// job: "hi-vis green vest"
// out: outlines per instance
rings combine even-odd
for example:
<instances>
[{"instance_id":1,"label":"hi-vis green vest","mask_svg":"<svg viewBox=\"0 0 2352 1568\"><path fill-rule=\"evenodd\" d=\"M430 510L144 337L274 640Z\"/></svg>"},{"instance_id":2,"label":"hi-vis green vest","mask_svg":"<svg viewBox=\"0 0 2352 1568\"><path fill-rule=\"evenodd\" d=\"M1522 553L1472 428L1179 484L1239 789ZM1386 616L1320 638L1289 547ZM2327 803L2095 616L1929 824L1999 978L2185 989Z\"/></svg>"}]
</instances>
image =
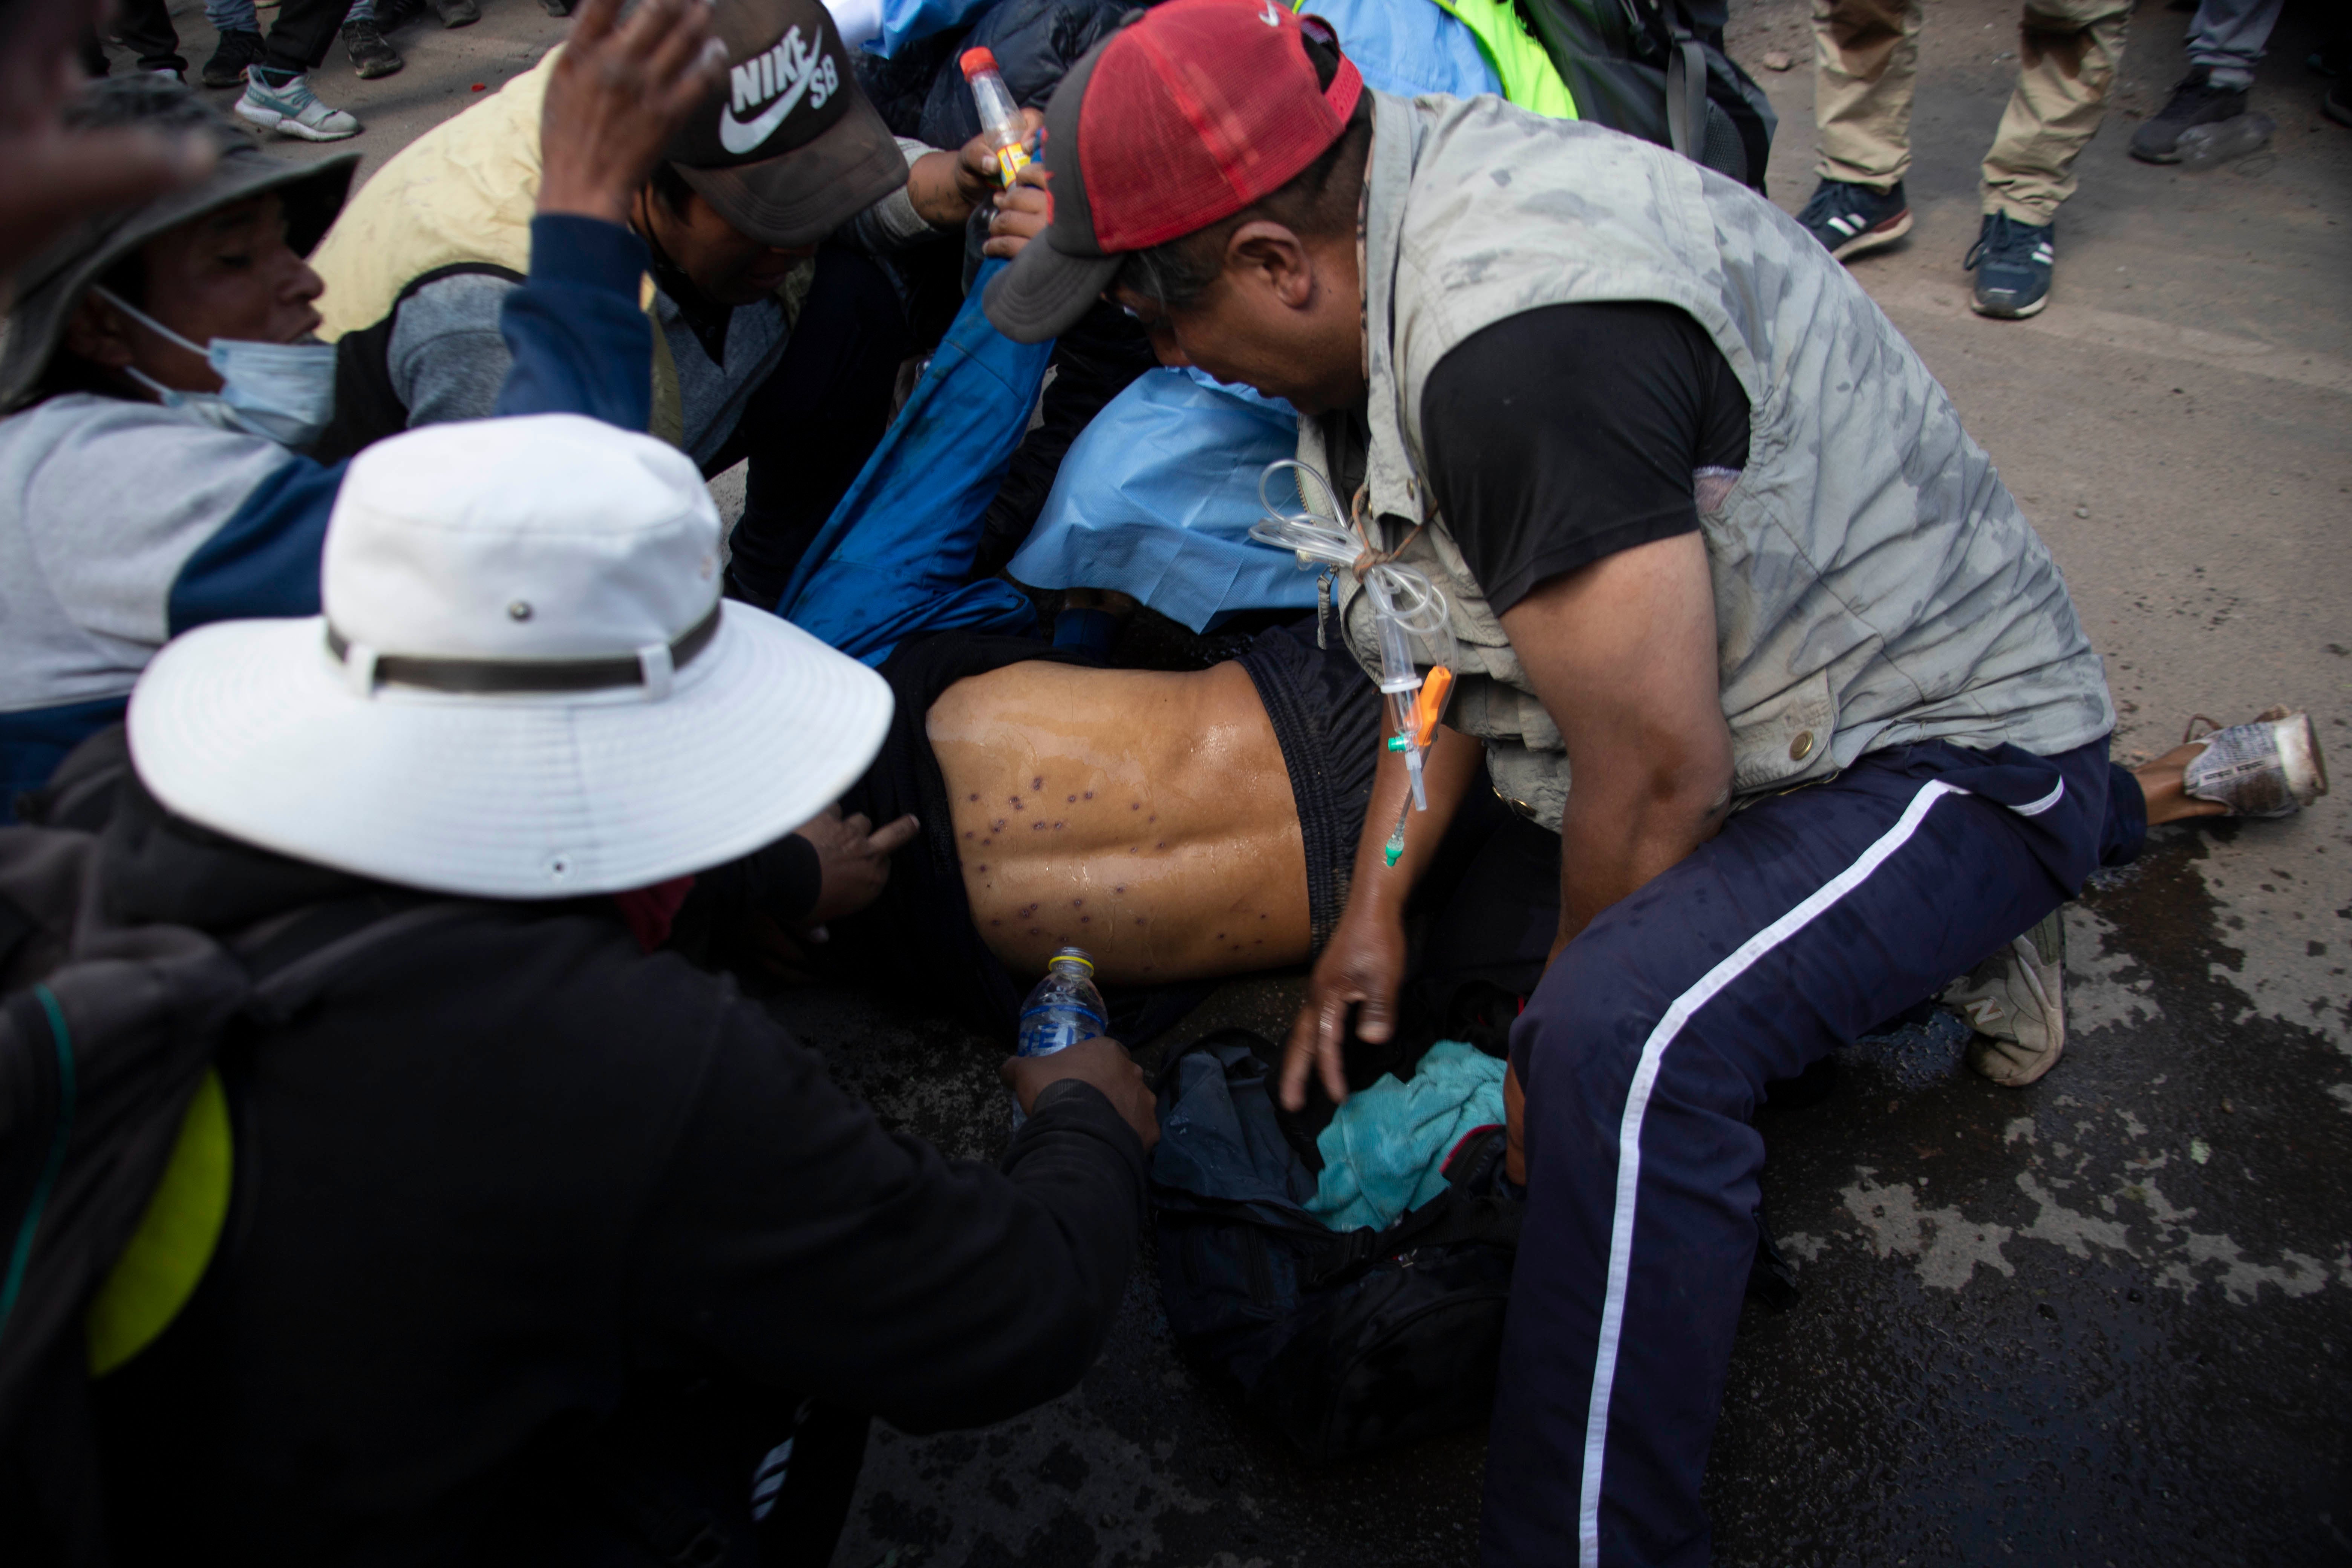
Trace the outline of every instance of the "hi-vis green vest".
<instances>
[{"instance_id":1,"label":"hi-vis green vest","mask_svg":"<svg viewBox=\"0 0 2352 1568\"><path fill-rule=\"evenodd\" d=\"M1521 26L1512 0L1432 0L1471 31L1490 68L1495 71L1507 100L1522 108L1553 119L1574 120L1580 118L1572 97L1543 46Z\"/></svg>"},{"instance_id":2,"label":"hi-vis green vest","mask_svg":"<svg viewBox=\"0 0 2352 1568\"><path fill-rule=\"evenodd\" d=\"M331 342L383 321L413 281L442 268L486 264L521 276L529 272L530 232L541 174L541 116L560 46L535 67L483 100L411 142L354 193L310 260L327 285L318 306L324 319L319 335ZM653 336L651 434L676 446L683 442L682 405L676 363L657 322ZM649 275L641 283L640 302L650 313L656 289Z\"/></svg>"},{"instance_id":3,"label":"hi-vis green vest","mask_svg":"<svg viewBox=\"0 0 2352 1568\"><path fill-rule=\"evenodd\" d=\"M1548 117L1568 120L1580 119L1572 96L1542 45L1528 32L1519 20L1513 0L1431 0L1434 5L1465 26L1508 101ZM1294 13L1307 13L1310 0L1292 0ZM1393 4L1412 4L1415 0L1390 0ZM1347 38L1340 38L1340 48L1346 50Z\"/></svg>"}]
</instances>

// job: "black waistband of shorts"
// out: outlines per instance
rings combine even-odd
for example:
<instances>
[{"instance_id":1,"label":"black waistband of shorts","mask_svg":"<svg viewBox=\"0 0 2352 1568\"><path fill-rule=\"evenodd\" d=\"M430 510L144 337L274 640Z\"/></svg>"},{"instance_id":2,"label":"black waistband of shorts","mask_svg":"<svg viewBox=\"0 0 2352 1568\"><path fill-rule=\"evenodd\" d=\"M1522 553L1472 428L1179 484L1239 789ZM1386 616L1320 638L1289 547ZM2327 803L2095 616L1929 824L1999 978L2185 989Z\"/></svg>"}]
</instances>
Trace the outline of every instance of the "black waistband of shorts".
<instances>
[{"instance_id":1,"label":"black waistband of shorts","mask_svg":"<svg viewBox=\"0 0 2352 1568\"><path fill-rule=\"evenodd\" d=\"M1379 754L1381 719L1379 691L1343 647L1318 648L1310 620L1265 632L1237 659L1254 683L1282 751L1298 816L1304 848L1313 947L1319 952L1346 907L1357 847Z\"/></svg>"}]
</instances>

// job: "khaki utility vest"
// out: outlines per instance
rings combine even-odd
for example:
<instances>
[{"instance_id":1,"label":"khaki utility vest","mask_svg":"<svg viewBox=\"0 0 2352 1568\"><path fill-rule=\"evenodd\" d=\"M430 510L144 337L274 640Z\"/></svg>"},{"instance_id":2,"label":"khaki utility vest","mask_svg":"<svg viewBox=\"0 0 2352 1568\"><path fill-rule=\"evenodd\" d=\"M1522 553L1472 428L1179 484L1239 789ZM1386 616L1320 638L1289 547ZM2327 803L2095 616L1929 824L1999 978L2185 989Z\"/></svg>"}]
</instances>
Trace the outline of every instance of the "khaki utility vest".
<instances>
[{"instance_id":1,"label":"khaki utility vest","mask_svg":"<svg viewBox=\"0 0 2352 1568\"><path fill-rule=\"evenodd\" d=\"M1790 218L1751 192L1664 149L1588 124L1541 119L1491 98L1402 100L1376 92L1364 240L1370 443L1363 513L1372 542L1426 573L1445 591L1463 658L1448 722L1486 741L1495 787L1529 816L1557 830L1570 784L1566 750L1423 482L1421 405L1425 383L1444 354L1478 330L1522 311L1569 302L1656 300L1685 310L1720 349L1750 403L1751 446L1739 480L1700 521L1715 591L1721 700L1733 747L1735 796L1752 796L1827 778L1869 752L1928 740L2055 754L2107 734L2115 720L2103 672L2053 562L1931 374L1861 287ZM1358 660L1377 675L1380 655L1370 601L1349 571L1338 574L1341 626ZM1330 473L1321 421L1301 420L1300 458Z\"/></svg>"},{"instance_id":2,"label":"khaki utility vest","mask_svg":"<svg viewBox=\"0 0 2352 1568\"><path fill-rule=\"evenodd\" d=\"M525 276L541 172L541 116L560 46L535 67L483 100L413 141L355 192L310 260L328 285L319 305L324 320L320 335L330 342L379 322L391 313L414 280L452 265L488 265ZM653 335L651 434L677 446L684 440L677 367L657 320ZM789 321L795 319L814 269L796 267L780 289ZM641 282L641 305L652 313L656 288L649 275Z\"/></svg>"}]
</instances>

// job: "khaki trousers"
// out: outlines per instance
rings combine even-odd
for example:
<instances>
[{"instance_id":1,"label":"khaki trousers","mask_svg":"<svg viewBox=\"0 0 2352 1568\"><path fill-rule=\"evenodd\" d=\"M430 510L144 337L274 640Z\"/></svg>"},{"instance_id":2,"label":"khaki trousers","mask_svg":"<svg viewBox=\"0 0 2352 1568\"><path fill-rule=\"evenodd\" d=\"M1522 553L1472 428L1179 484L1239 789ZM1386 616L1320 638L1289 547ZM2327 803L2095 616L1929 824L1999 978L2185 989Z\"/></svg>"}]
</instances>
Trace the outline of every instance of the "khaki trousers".
<instances>
[{"instance_id":1,"label":"khaki trousers","mask_svg":"<svg viewBox=\"0 0 2352 1568\"><path fill-rule=\"evenodd\" d=\"M2020 16L2019 78L1982 168L1982 211L2046 226L2075 187L2073 163L2097 130L2124 49L2130 0L2028 0ZM1816 51L1816 114L1822 177L1886 190L1905 176L1910 166L1909 129L1925 0L1812 0Z\"/></svg>"}]
</instances>

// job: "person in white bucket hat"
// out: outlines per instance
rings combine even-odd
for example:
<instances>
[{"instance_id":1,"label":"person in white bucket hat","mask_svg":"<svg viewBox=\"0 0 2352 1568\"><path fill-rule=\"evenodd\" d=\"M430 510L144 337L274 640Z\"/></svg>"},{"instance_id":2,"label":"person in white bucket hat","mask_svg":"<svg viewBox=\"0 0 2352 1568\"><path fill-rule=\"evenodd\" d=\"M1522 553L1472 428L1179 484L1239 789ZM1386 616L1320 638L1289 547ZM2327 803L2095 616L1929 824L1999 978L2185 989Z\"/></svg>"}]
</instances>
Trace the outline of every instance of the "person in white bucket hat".
<instances>
[{"instance_id":1,"label":"person in white bucket hat","mask_svg":"<svg viewBox=\"0 0 2352 1568\"><path fill-rule=\"evenodd\" d=\"M755 851L820 812L865 770L887 724L891 698L880 678L784 621L720 601L719 521L694 463L666 444L576 416L549 415L429 427L383 443L353 459L329 527L321 566L321 616L216 623L169 644L134 689L129 736L141 776L163 804L187 818L276 851L408 886L498 899L540 899L635 889Z\"/></svg>"},{"instance_id":2,"label":"person in white bucket hat","mask_svg":"<svg viewBox=\"0 0 2352 1568\"><path fill-rule=\"evenodd\" d=\"M1155 1120L1139 1068L1109 1039L1006 1066L1027 1118L998 1167L955 1161L882 1125L758 1005L648 942L626 901L754 848L814 813L869 763L891 711L881 679L768 614L719 597L719 521L692 461L651 437L552 415L427 428L385 440L353 462L327 533L320 617L214 624L169 644L144 673L129 707L130 761L101 828L98 878L108 922L190 926L240 944L305 942L305 931L380 931L287 1021L237 1026L216 1058L228 1153L213 1177L174 1163L150 1210L219 1215L178 1296L131 1343L108 1340L92 1400L117 1560L603 1561L655 1528L714 1563L829 1561L875 1415L912 1432L999 1421L1072 1387L1100 1350L1132 1266Z\"/></svg>"}]
</instances>

